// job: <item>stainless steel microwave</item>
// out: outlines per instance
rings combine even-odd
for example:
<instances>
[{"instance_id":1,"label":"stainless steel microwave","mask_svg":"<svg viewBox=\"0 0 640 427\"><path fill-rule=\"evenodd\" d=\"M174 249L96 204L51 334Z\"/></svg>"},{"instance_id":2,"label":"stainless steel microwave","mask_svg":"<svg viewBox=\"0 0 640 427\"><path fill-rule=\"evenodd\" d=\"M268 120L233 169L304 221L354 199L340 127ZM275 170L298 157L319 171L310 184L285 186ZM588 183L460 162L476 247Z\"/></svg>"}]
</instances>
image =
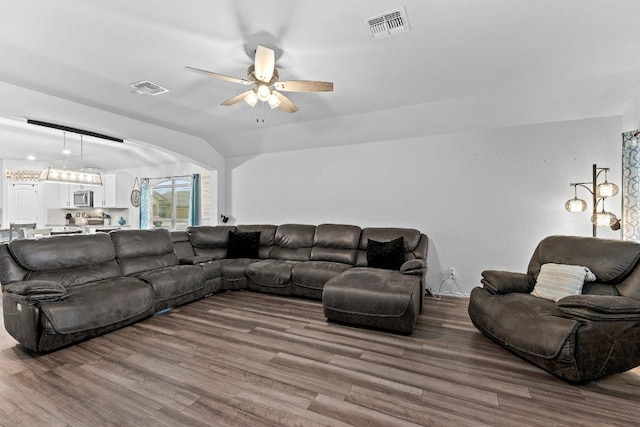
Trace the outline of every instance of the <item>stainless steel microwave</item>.
<instances>
[{"instance_id":1,"label":"stainless steel microwave","mask_svg":"<svg viewBox=\"0 0 640 427\"><path fill-rule=\"evenodd\" d=\"M93 191L89 190L83 190L79 191L74 191L73 196L73 205L76 207L93 207Z\"/></svg>"}]
</instances>

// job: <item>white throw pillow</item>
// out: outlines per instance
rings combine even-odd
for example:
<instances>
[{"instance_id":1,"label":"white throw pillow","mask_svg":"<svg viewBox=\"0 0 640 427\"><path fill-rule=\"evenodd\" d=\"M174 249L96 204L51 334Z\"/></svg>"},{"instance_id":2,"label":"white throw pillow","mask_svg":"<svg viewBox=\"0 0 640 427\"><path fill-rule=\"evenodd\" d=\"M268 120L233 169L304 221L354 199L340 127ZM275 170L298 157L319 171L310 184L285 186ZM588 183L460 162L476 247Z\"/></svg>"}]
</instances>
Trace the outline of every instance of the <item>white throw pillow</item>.
<instances>
[{"instance_id":1,"label":"white throw pillow","mask_svg":"<svg viewBox=\"0 0 640 427\"><path fill-rule=\"evenodd\" d=\"M595 281L597 277L586 267L582 266L548 263L542 265L535 285L531 295L550 300L556 301L567 296L581 294L583 285L585 281Z\"/></svg>"}]
</instances>

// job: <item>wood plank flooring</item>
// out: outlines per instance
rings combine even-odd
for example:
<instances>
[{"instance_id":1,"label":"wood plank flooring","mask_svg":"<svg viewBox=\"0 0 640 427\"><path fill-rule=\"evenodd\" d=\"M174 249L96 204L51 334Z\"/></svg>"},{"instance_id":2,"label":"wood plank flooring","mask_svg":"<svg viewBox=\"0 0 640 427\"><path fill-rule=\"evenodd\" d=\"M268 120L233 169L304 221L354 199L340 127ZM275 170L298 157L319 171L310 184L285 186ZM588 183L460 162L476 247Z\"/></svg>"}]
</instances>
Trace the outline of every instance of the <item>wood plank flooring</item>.
<instances>
[{"instance_id":1,"label":"wood plank flooring","mask_svg":"<svg viewBox=\"0 0 640 427\"><path fill-rule=\"evenodd\" d=\"M272 426L340 426L453 425L528 426L639 425L640 368L581 386L569 385L497 346L473 327L466 313L468 299L449 297L438 301L428 298L413 335L405 336L327 323L320 302L240 291L219 294L97 338L45 355L32 355L22 348L2 329L0 333L0 425L5 426L184 426Z\"/></svg>"}]
</instances>

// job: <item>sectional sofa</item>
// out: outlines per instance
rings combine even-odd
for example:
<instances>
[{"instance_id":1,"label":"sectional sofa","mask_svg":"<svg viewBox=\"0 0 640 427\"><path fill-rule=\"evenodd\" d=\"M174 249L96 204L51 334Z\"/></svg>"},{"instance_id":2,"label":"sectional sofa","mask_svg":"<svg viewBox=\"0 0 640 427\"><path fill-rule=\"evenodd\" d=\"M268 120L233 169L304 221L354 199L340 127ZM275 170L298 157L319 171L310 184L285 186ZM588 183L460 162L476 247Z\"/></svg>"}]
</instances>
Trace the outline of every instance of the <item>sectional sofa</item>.
<instances>
[{"instance_id":1,"label":"sectional sofa","mask_svg":"<svg viewBox=\"0 0 640 427\"><path fill-rule=\"evenodd\" d=\"M2 286L4 322L6 330L26 348L38 352L46 352L117 329L159 312L226 290L247 290L323 300L324 312L328 319L338 322L385 329L402 333L410 333L422 308L424 294L428 238L417 230L397 228L364 228L348 225L327 224L317 225L286 224L282 225L207 226L190 227L186 232L169 232L163 229L143 230L121 230L91 235L57 236L35 240L22 238L0 246L0 282Z\"/></svg>"}]
</instances>

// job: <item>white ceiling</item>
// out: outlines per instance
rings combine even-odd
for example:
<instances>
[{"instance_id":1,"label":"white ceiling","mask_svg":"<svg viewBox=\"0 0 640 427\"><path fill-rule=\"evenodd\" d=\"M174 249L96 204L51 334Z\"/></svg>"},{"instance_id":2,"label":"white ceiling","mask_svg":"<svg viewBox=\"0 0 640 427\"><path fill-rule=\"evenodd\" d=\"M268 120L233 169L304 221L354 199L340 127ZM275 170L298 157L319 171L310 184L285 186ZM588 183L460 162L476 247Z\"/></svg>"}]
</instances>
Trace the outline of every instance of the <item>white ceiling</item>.
<instances>
[{"instance_id":1,"label":"white ceiling","mask_svg":"<svg viewBox=\"0 0 640 427\"><path fill-rule=\"evenodd\" d=\"M290 129L304 129L310 135L319 127L362 121L363 114L378 117L379 112L402 111L421 126L421 133L453 132L464 126L486 127L623 114L640 81L640 36L635 19L640 15L640 0L353 0L349 1L221 0L216 1L194 0L168 1L147 0L1 0L0 5L0 81L202 138L226 157L297 148L301 141L291 137ZM227 108L218 104L247 88L182 70L186 65L244 78L256 45L263 44L278 52L276 63L281 80L307 79L335 82L334 93L287 93L300 109L298 113L252 108L243 102ZM364 18L405 5L412 32L379 41L371 41L363 23ZM171 90L160 96L134 95L128 85L146 78ZM23 148L38 150L20 139L0 139L2 143L3 156L23 156ZM121 161L145 161L126 151ZM347 138L357 144L362 127ZM110 123L104 122L99 130L109 134ZM80 128L83 123L63 123ZM0 125L0 136L8 130ZM156 162L168 160L160 154ZM316 145L333 143L325 139ZM256 116L266 120L256 124Z\"/></svg>"}]
</instances>

